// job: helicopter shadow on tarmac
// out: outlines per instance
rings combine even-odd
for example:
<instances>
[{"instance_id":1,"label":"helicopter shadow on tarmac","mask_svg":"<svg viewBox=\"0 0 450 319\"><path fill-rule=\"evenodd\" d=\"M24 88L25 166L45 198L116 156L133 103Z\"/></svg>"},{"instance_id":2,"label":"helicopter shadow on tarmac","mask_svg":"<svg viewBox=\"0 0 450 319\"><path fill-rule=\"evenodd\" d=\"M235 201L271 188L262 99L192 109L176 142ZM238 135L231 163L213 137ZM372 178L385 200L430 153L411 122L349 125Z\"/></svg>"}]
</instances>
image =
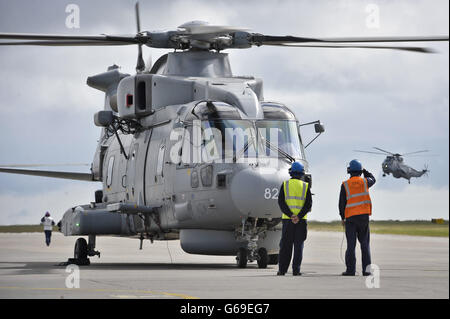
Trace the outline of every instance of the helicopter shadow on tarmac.
<instances>
[{"instance_id":1,"label":"helicopter shadow on tarmac","mask_svg":"<svg viewBox=\"0 0 450 319\"><path fill-rule=\"evenodd\" d=\"M79 266L81 271L88 270L94 273L97 271L114 271L118 270L123 271L159 271L163 270L170 271L176 271L180 270L187 271L203 271L207 270L222 271L226 271L228 274L231 270L235 270L236 272L231 273L233 278L247 278L250 276L253 278L266 278L276 276L278 265L269 265L263 272L255 273L253 268L259 269L257 265L251 266L246 269L236 268L235 263L168 263L163 263L159 262L155 263L94 263L87 266ZM0 270L3 275L23 276L30 275L52 275L59 274L68 266L63 266L57 263L51 262L34 262L2 261L0 264ZM330 272L304 271L299 278L326 278L341 277L340 272ZM288 273L285 277L292 277L292 273ZM247 270L251 270L250 274Z\"/></svg>"},{"instance_id":2,"label":"helicopter shadow on tarmac","mask_svg":"<svg viewBox=\"0 0 450 319\"><path fill-rule=\"evenodd\" d=\"M233 263L226 264L204 263L159 263L97 263L93 262L88 266L79 266L80 269L95 270L173 270L223 270L236 269L236 265ZM54 262L29 262L7 261L2 261L0 264L0 270L12 271L18 275L45 274L51 274L58 270L63 269L67 267Z\"/></svg>"}]
</instances>

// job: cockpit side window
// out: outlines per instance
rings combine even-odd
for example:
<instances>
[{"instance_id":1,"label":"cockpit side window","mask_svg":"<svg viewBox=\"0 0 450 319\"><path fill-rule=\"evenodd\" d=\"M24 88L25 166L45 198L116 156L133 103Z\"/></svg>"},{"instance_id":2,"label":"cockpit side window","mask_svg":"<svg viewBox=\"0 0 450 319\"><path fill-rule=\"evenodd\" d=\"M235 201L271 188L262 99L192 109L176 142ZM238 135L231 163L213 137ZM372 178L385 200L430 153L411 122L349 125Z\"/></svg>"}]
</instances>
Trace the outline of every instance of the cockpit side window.
<instances>
[{"instance_id":1,"label":"cockpit side window","mask_svg":"<svg viewBox=\"0 0 450 319\"><path fill-rule=\"evenodd\" d=\"M196 105L192 110L191 116L189 116L188 120L196 120L194 119L203 120L217 120L232 119L239 120L241 119L241 115L237 107L223 102L219 102L215 101L216 102L207 101L209 102L201 102Z\"/></svg>"},{"instance_id":2,"label":"cockpit side window","mask_svg":"<svg viewBox=\"0 0 450 319\"><path fill-rule=\"evenodd\" d=\"M286 120L295 120L295 117L293 113L287 109L287 107L282 104L271 102L273 103L262 103L261 105L263 109L264 117L265 119Z\"/></svg>"}]
</instances>

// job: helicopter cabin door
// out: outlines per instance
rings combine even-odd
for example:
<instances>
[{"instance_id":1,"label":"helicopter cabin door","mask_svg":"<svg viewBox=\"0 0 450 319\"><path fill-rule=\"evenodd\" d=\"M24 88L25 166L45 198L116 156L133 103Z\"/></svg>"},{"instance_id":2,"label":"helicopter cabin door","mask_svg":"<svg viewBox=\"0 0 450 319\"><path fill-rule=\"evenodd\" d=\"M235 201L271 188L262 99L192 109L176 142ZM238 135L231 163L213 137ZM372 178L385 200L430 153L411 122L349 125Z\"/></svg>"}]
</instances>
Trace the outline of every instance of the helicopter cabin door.
<instances>
[{"instance_id":1,"label":"helicopter cabin door","mask_svg":"<svg viewBox=\"0 0 450 319\"><path fill-rule=\"evenodd\" d=\"M164 193L165 171L164 170L165 158L167 151L164 135L161 128L154 128L152 136L147 152L145 175L145 200L147 205L160 205L163 203Z\"/></svg>"},{"instance_id":2,"label":"helicopter cabin door","mask_svg":"<svg viewBox=\"0 0 450 319\"><path fill-rule=\"evenodd\" d=\"M141 190L140 184L142 183L142 178L138 178L136 174L136 164L138 161L139 147L139 143L133 143L130 149L129 156L127 164L126 173L126 197L128 201L136 202L138 198L138 195Z\"/></svg>"}]
</instances>

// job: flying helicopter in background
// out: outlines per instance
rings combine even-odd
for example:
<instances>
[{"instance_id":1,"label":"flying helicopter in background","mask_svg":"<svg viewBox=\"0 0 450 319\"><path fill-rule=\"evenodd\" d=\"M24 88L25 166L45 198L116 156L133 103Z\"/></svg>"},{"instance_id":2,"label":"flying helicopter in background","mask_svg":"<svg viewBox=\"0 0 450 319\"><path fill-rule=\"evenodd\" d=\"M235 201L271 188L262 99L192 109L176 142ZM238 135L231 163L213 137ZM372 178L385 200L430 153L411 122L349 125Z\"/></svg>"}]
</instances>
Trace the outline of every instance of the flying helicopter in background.
<instances>
[{"instance_id":1,"label":"flying helicopter in background","mask_svg":"<svg viewBox=\"0 0 450 319\"><path fill-rule=\"evenodd\" d=\"M106 72L89 77L86 84L106 94L103 109L95 114L94 123L102 129L89 173L50 171L0 167L0 172L77 180L102 183L102 189L95 192L95 202L73 206L66 211L60 223L62 233L66 236L88 236L88 241L80 237L75 242L74 259L82 263L90 256L101 255L96 249L96 236L118 236L139 238L141 248L144 239L155 240L180 239L182 249L188 253L197 254L236 256L237 266L242 267L255 260L260 268L276 263L281 233L279 226L281 213L277 203L279 185L289 177L288 168L294 160L304 164L308 181L313 182L304 150L310 143L303 143L300 127L313 124L317 136L325 132L321 121L302 123L287 105L266 99L263 95L263 80L250 76L233 76L227 54L220 51L231 49L245 49L261 45L345 49L352 48L398 50L420 53L429 53L434 51L426 47L394 45L373 45L379 43L447 41L449 36L403 37L314 38L304 37L263 35L242 28L212 25L199 21L188 22L171 31L140 31L139 5L136 5L137 34L128 36L118 35L85 36L0 33L0 46L40 45L45 46L109 46L138 45L138 56L135 75L121 73L117 65L109 66ZM152 65L145 65L142 55L142 45L153 48L175 50L162 56Z\"/></svg>"},{"instance_id":2,"label":"flying helicopter in background","mask_svg":"<svg viewBox=\"0 0 450 319\"><path fill-rule=\"evenodd\" d=\"M428 168L426 166L423 170L419 171L405 164L404 163L403 156L415 155L416 154L429 152L428 150L424 150L406 153L402 154L394 153L381 149L377 147L372 147L380 152L367 151L355 150L357 152L373 154L382 155L386 156L386 159L382 162L383 178L391 174L395 178L403 178L407 179L409 184L411 178L414 177L418 178L429 172Z\"/></svg>"}]
</instances>

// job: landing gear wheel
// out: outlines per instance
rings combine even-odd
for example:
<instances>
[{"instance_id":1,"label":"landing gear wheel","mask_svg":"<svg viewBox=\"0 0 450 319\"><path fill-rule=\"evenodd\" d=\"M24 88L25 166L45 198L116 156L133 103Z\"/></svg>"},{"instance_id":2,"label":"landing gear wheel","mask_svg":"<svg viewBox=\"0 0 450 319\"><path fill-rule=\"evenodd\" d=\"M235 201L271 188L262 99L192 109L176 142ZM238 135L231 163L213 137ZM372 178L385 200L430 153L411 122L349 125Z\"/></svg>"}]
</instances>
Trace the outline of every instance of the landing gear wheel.
<instances>
[{"instance_id":1,"label":"landing gear wheel","mask_svg":"<svg viewBox=\"0 0 450 319\"><path fill-rule=\"evenodd\" d=\"M278 263L278 256L280 255L276 254L270 254L272 255L268 255L268 264L271 265L277 265Z\"/></svg>"},{"instance_id":2,"label":"landing gear wheel","mask_svg":"<svg viewBox=\"0 0 450 319\"><path fill-rule=\"evenodd\" d=\"M259 268L264 269L262 268L267 268L268 262L268 254L266 249L264 248L259 248L258 251L258 258L257 263Z\"/></svg>"},{"instance_id":3,"label":"landing gear wheel","mask_svg":"<svg viewBox=\"0 0 450 319\"><path fill-rule=\"evenodd\" d=\"M86 240L83 238L78 238L75 244L74 253L74 259L81 260L86 260L88 255L88 246Z\"/></svg>"},{"instance_id":4,"label":"landing gear wheel","mask_svg":"<svg viewBox=\"0 0 450 319\"><path fill-rule=\"evenodd\" d=\"M246 268L248 259L247 258L248 254L246 249L241 247L238 251L237 254L236 260L237 262L237 266L240 268Z\"/></svg>"}]
</instances>

